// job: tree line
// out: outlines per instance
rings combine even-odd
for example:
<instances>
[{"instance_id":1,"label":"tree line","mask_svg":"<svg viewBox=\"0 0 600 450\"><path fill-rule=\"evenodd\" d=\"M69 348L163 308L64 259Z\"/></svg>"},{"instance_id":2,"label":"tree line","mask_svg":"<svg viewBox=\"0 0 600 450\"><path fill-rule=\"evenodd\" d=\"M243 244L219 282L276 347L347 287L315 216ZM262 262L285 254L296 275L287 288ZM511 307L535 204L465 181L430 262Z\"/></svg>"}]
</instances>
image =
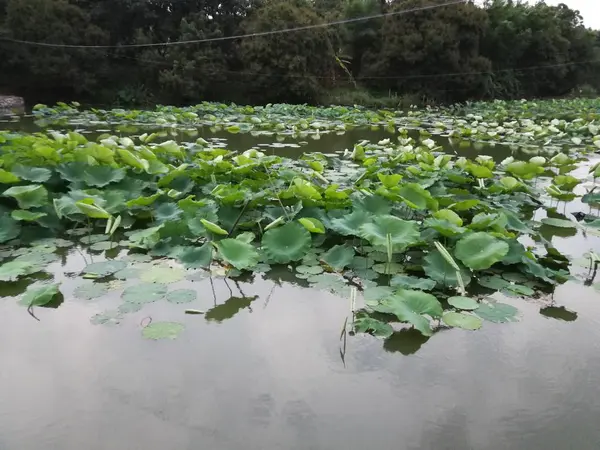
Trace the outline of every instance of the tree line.
<instances>
[{"instance_id":1,"label":"tree line","mask_svg":"<svg viewBox=\"0 0 600 450\"><path fill-rule=\"evenodd\" d=\"M370 103L390 107L404 99L434 102L460 102L469 100L553 97L577 94L593 94L600 86L600 33L584 28L580 14L564 5L550 6L542 2L533 5L515 0L486 0L482 6L469 2L400 14L406 10L438 5L448 0L0 0L0 91L48 101L76 99L97 103L143 104L148 103L188 104L206 100L262 104L272 102L307 103ZM267 31L309 26L386 13L393 13L374 19L284 33L261 35ZM50 43L115 47L109 48L58 48L19 44L10 39ZM160 43L217 39L202 43L140 47L122 47L127 45ZM222 40L218 38L258 33L251 38Z\"/></svg>"}]
</instances>

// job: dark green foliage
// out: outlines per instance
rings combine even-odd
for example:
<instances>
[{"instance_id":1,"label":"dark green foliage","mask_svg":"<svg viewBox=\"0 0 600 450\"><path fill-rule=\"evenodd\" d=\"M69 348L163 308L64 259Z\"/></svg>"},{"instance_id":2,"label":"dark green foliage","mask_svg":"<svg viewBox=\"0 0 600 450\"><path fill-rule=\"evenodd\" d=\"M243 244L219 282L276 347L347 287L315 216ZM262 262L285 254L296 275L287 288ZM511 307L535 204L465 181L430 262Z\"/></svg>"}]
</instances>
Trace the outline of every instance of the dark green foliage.
<instances>
[{"instance_id":1,"label":"dark green foliage","mask_svg":"<svg viewBox=\"0 0 600 450\"><path fill-rule=\"evenodd\" d=\"M30 103L80 99L97 103L146 104L154 103L189 104L206 100L261 104L273 102L364 104L373 107L396 107L424 101L459 102L468 100L509 99L574 95L593 97L600 88L600 38L597 32L585 28L578 12L563 5L521 3L510 0L487 0L482 4L467 3L333 26L244 39L140 48L80 49L31 46L0 40L2 67L0 93L23 94ZM0 0L0 37L57 44L112 45L144 44L209 39L314 25L438 4L438 0L183 0L173 1L119 0Z\"/></svg>"}]
</instances>

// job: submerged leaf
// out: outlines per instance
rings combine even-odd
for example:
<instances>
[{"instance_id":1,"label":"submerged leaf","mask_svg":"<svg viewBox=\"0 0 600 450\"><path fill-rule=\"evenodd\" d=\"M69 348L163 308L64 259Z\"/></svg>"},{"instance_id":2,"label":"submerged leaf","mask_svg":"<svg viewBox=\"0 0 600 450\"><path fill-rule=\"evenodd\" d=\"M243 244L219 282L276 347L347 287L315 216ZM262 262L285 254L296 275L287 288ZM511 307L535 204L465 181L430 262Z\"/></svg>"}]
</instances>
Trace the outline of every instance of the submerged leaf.
<instances>
[{"instance_id":1,"label":"submerged leaf","mask_svg":"<svg viewBox=\"0 0 600 450\"><path fill-rule=\"evenodd\" d=\"M154 322L142 329L142 335L145 339L158 340L167 339L174 340L182 333L185 328L183 324L174 322Z\"/></svg>"},{"instance_id":2,"label":"submerged leaf","mask_svg":"<svg viewBox=\"0 0 600 450\"><path fill-rule=\"evenodd\" d=\"M189 303L195 301L197 297L196 291L188 289L181 289L169 292L168 292L166 296L166 300L171 303L180 304Z\"/></svg>"}]
</instances>

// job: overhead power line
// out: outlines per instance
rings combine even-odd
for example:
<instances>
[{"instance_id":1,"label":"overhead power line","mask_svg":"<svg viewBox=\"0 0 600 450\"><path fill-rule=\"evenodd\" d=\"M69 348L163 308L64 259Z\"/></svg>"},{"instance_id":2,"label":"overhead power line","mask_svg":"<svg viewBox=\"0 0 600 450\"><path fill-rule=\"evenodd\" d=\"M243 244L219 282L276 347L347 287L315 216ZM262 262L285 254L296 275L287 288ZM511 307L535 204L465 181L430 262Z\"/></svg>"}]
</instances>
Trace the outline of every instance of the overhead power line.
<instances>
[{"instance_id":1,"label":"overhead power line","mask_svg":"<svg viewBox=\"0 0 600 450\"><path fill-rule=\"evenodd\" d=\"M422 11L466 3L469 0L455 0L450 2L413 8L399 11L394 11L366 16L346 19L330 22L261 32L201 39L157 43L110 45L94 45L60 44L23 40L4 37L0 37L0 39L9 42L32 46L62 48L87 49L106 49L129 48L140 48L183 45L226 41L272 35L302 31L359 22Z\"/></svg>"}]
</instances>

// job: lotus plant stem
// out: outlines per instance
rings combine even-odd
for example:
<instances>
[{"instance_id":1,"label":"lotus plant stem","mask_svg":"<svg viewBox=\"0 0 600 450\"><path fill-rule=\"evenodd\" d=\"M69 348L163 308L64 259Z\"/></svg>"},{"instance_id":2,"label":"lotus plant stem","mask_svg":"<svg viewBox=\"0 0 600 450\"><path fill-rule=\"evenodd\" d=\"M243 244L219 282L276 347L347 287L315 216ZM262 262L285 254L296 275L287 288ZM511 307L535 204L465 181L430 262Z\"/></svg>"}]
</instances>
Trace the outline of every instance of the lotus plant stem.
<instances>
[{"instance_id":1,"label":"lotus plant stem","mask_svg":"<svg viewBox=\"0 0 600 450\"><path fill-rule=\"evenodd\" d=\"M269 170L266 165L266 164L263 163L263 167L264 167L268 178L272 188L275 192L276 197L278 202L280 205L287 220L290 221L290 218L285 207L284 206L280 198L279 193L274 184Z\"/></svg>"},{"instance_id":2,"label":"lotus plant stem","mask_svg":"<svg viewBox=\"0 0 600 450\"><path fill-rule=\"evenodd\" d=\"M227 237L230 237L239 223L248 206L250 202L248 199L244 204L232 227L228 234L227 233Z\"/></svg>"}]
</instances>

